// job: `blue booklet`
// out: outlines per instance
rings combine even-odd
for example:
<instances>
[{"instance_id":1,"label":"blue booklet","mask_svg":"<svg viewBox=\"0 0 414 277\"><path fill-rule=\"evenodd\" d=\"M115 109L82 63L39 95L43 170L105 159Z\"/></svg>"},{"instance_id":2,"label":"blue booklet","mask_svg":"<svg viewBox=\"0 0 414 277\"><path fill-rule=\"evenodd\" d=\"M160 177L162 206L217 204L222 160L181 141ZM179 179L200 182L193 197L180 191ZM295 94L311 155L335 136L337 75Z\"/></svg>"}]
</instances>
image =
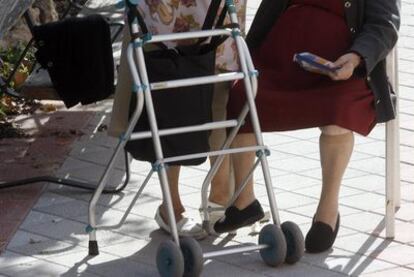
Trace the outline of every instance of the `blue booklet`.
<instances>
[{"instance_id":1,"label":"blue booklet","mask_svg":"<svg viewBox=\"0 0 414 277\"><path fill-rule=\"evenodd\" d=\"M333 67L332 65L333 63L323 58L308 52L304 52L300 53L294 54L293 61L297 63L304 69L308 71L320 74L329 75L329 73L333 73L341 67Z\"/></svg>"}]
</instances>

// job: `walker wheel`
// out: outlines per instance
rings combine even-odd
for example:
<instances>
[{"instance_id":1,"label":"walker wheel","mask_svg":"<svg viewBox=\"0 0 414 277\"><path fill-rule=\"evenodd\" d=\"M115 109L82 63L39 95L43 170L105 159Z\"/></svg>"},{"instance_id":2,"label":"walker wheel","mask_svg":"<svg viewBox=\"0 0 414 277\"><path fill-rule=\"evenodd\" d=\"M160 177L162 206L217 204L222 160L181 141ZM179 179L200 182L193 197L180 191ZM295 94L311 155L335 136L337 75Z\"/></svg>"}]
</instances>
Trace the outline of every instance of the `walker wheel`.
<instances>
[{"instance_id":1,"label":"walker wheel","mask_svg":"<svg viewBox=\"0 0 414 277\"><path fill-rule=\"evenodd\" d=\"M182 253L184 260L184 277L195 277L200 276L201 272L203 268L203 253L201 248L198 242L194 238L190 237L184 237L180 239L180 245Z\"/></svg>"},{"instance_id":2,"label":"walker wheel","mask_svg":"<svg viewBox=\"0 0 414 277\"><path fill-rule=\"evenodd\" d=\"M264 262L268 265L273 267L277 267L285 261L287 252L287 246L286 242L285 237L281 228L276 225L272 224L268 224L260 231L259 236L259 245L268 245L268 248L262 249L260 250L260 254Z\"/></svg>"},{"instance_id":3,"label":"walker wheel","mask_svg":"<svg viewBox=\"0 0 414 277\"><path fill-rule=\"evenodd\" d=\"M288 221L281 224L281 228L284 234L287 245L287 252L285 262L289 264L293 264L299 261L302 257L304 253L304 238L302 233L300 229L297 224L292 222Z\"/></svg>"},{"instance_id":4,"label":"walker wheel","mask_svg":"<svg viewBox=\"0 0 414 277\"><path fill-rule=\"evenodd\" d=\"M158 248L156 258L156 262L159 273L161 277L182 277L184 272L184 261L183 256L177 244L170 240L168 240L161 243Z\"/></svg>"}]
</instances>

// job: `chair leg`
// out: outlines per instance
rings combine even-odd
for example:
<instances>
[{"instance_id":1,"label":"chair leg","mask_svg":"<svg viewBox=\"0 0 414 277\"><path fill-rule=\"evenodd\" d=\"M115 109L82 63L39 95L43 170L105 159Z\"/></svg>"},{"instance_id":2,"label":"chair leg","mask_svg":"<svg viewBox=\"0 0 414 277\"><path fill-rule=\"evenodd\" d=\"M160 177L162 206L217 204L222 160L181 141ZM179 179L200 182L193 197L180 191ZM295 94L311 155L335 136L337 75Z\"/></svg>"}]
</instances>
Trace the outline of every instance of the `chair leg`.
<instances>
[{"instance_id":1,"label":"chair leg","mask_svg":"<svg viewBox=\"0 0 414 277\"><path fill-rule=\"evenodd\" d=\"M393 238L395 234L395 209L399 207L401 203L400 172L400 140L399 127L400 129L399 120L399 91L398 56L398 49L396 46L387 58L387 73L390 79L390 81L396 95L396 118L386 124L386 216L385 220L386 228L386 238Z\"/></svg>"},{"instance_id":2,"label":"chair leg","mask_svg":"<svg viewBox=\"0 0 414 277\"><path fill-rule=\"evenodd\" d=\"M400 208L401 206L401 194L400 173L400 135L399 130L400 126L399 121L399 116L397 116L397 117L394 121L394 127L395 129L393 141L394 141L393 146L394 150L394 157L392 161L393 163L393 171L394 171L393 175L394 197L395 205L396 209Z\"/></svg>"},{"instance_id":3,"label":"chair leg","mask_svg":"<svg viewBox=\"0 0 414 277\"><path fill-rule=\"evenodd\" d=\"M396 205L395 200L395 193L398 182L395 182L395 176L398 170L396 167L396 149L399 149L396 146L397 143L395 139L396 128L396 124L395 120L386 123L386 213L385 218L386 234L386 238L394 238L395 234L395 209Z\"/></svg>"},{"instance_id":4,"label":"chair leg","mask_svg":"<svg viewBox=\"0 0 414 277\"><path fill-rule=\"evenodd\" d=\"M397 46L394 50L394 59L393 63L394 67L394 76L393 82L394 88L397 98L396 107L397 113L395 121L395 125L396 130L395 135L395 148L396 146L395 155L395 160L394 160L396 168L395 179L395 187L396 185L395 194L395 204L398 209L401 205L401 196L400 173L400 134L399 105L399 59L398 50Z\"/></svg>"}]
</instances>

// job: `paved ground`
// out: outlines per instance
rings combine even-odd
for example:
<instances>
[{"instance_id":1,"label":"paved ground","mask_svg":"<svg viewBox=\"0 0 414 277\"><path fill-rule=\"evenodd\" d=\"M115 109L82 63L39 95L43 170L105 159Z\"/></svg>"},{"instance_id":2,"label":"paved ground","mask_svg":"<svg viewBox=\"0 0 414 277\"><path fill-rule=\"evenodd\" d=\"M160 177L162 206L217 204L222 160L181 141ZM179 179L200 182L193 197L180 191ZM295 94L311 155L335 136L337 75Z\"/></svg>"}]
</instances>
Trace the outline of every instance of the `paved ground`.
<instances>
[{"instance_id":1,"label":"paved ground","mask_svg":"<svg viewBox=\"0 0 414 277\"><path fill-rule=\"evenodd\" d=\"M72 143L84 134L79 129L95 128L96 121L91 121L91 126L87 124L94 118L95 114L91 107L85 108L80 107L73 110L65 110L63 104L55 101L51 107L51 103L45 103L42 109L33 114L29 114L19 115L14 121L24 130L27 137L2 139L0 141L0 175L1 177L0 182L7 181L11 181L22 178L29 178L37 176L53 175L56 170L60 168L63 163L66 159L72 148ZM29 185L1 191L0 196L0 254L5 245L11 238L38 199L45 185L37 183L38 184ZM47 112L41 111L49 108L58 109L56 112Z\"/></svg>"},{"instance_id":2,"label":"paved ground","mask_svg":"<svg viewBox=\"0 0 414 277\"><path fill-rule=\"evenodd\" d=\"M403 4L403 24L400 44L401 98L401 172L402 204L397 213L396 234L395 240L384 240L384 188L385 162L384 125L378 126L368 138L357 137L355 151L349 168L344 178L340 201L341 205L342 225L334 249L330 252L317 255L306 254L298 264L275 269L264 266L257 253L221 257L217 259L206 261L203 276L360 276L414 276L414 142L412 138L414 130L414 46L414 2L406 0ZM168 237L158 229L153 219L155 208L160 204L161 195L157 179L153 178L143 196L135 202L134 195L149 169L149 164L133 162L131 183L121 195L102 197L98 208L99 224L107 227L97 231L101 254L96 257L87 257L88 238L85 232L89 194L77 190L53 186L49 186L32 209L0 258L0 276L157 276L154 260L155 253L158 243ZM272 150L270 166L282 221L291 220L299 224L304 234L308 229L317 203L321 180L318 157L318 130L312 129L302 131L267 134L265 140ZM61 176L96 182L109 158L114 141L102 133L85 128L85 135L73 145L73 150L57 173ZM202 166L185 168L182 175L181 186L186 207L190 215L197 216L200 196L199 187L208 167L206 163ZM249 227L239 231L237 237L213 237L201 242L204 250L237 245L241 243L256 242L257 238ZM101 105L103 112L97 113L92 122L96 126L108 120L111 102ZM262 203L267 203L262 178L257 174L257 193ZM121 159L117 170L111 177L113 185L121 182L123 172ZM128 209L128 217L122 217Z\"/></svg>"}]
</instances>

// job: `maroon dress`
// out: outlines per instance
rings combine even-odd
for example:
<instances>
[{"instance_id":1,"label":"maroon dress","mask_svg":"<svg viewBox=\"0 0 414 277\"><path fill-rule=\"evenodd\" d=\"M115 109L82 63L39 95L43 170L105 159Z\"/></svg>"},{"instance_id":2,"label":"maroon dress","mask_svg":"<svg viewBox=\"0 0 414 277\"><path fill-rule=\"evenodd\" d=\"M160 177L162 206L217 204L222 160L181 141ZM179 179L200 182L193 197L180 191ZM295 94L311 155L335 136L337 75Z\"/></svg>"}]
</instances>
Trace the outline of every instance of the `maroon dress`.
<instances>
[{"instance_id":1,"label":"maroon dress","mask_svg":"<svg viewBox=\"0 0 414 277\"><path fill-rule=\"evenodd\" d=\"M374 106L374 96L364 79L355 77L345 81L332 81L329 77L306 71L293 62L294 53L309 52L334 61L347 52L352 43L351 35L344 19L344 0L292 0L288 9L283 13L259 48L254 50L252 54L254 63L260 73L258 91L256 102L261 127L264 132L292 130L330 125L337 125L367 136L376 123L376 118ZM240 112L245 102L243 82L238 82L231 91L228 106L228 118L235 118ZM240 132L253 132L249 116Z\"/></svg>"}]
</instances>

